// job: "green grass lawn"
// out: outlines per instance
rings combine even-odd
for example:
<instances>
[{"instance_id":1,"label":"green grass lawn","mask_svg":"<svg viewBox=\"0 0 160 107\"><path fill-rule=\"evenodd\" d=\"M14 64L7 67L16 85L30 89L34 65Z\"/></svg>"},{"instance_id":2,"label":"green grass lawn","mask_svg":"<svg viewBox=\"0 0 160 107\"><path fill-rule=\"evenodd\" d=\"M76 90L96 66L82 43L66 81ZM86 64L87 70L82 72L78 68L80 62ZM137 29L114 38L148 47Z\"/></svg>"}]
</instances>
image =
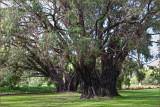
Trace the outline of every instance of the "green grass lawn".
<instances>
[{"instance_id":1,"label":"green grass lawn","mask_svg":"<svg viewBox=\"0 0 160 107\"><path fill-rule=\"evenodd\" d=\"M1 106L11 106L15 107L20 106L36 106L40 107L53 106L93 106L106 106L104 107L113 106L122 106L120 107L127 106L136 107L140 106L147 107L147 106L158 107L159 105L159 89L147 89L143 90L122 90L118 92L122 95L122 97L108 98L101 98L89 99L85 100L83 99L79 99L80 95L79 93L70 93L72 92L57 94L52 93L44 94L35 94L19 95L15 95L1 96Z\"/></svg>"},{"instance_id":2,"label":"green grass lawn","mask_svg":"<svg viewBox=\"0 0 160 107\"><path fill-rule=\"evenodd\" d=\"M12 89L11 89L8 87L1 87L1 93L5 94L12 93L18 93L31 92L36 92L49 91L55 90L56 88L52 86L53 87L43 86L38 86L40 87L34 86L22 86L24 87L19 87Z\"/></svg>"}]
</instances>

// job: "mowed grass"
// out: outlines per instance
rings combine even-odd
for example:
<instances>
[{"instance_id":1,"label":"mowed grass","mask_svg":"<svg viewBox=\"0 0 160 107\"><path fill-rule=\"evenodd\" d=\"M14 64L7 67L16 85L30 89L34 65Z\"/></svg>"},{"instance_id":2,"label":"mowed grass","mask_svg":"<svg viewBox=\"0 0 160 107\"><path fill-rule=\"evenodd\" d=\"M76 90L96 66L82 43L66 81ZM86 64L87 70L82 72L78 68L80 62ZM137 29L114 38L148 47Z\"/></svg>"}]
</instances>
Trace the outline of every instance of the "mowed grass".
<instances>
[{"instance_id":1,"label":"mowed grass","mask_svg":"<svg viewBox=\"0 0 160 107\"><path fill-rule=\"evenodd\" d=\"M14 107L21 106L36 106L40 107L53 106L69 106L67 107L76 106L92 106L90 107L97 106L101 106L105 107L112 106L120 106L122 107L127 106L136 107L140 106L147 107L149 106L154 107L159 107L159 89L146 89L142 90L122 90L118 92L122 95L122 97L108 98L99 98L89 99L83 100L85 99L79 99L80 95L80 93L74 93L70 92L57 94L55 93L41 94L37 94L19 95L15 95L1 96L1 106L10 106Z\"/></svg>"}]
</instances>

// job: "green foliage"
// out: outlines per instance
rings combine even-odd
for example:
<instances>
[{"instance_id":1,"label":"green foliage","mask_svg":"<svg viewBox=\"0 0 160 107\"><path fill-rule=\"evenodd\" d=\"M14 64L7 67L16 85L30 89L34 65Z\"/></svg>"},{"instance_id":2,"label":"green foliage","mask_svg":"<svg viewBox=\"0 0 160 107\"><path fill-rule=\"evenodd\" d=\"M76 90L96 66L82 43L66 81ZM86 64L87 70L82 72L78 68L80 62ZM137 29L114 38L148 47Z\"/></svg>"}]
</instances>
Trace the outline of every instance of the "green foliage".
<instances>
[{"instance_id":1,"label":"green foliage","mask_svg":"<svg viewBox=\"0 0 160 107\"><path fill-rule=\"evenodd\" d=\"M19 83L21 79L21 74L22 76L21 72L16 72L10 71L13 69L1 69L0 74L1 72L1 87L7 86L12 89L19 86Z\"/></svg>"},{"instance_id":2,"label":"green foliage","mask_svg":"<svg viewBox=\"0 0 160 107\"><path fill-rule=\"evenodd\" d=\"M159 72L157 67L153 67L153 69L148 69L146 72L146 76L144 80L143 79L143 84L152 85L158 85L160 83L159 76Z\"/></svg>"},{"instance_id":3,"label":"green foliage","mask_svg":"<svg viewBox=\"0 0 160 107\"><path fill-rule=\"evenodd\" d=\"M72 64L74 63L74 61L71 65L71 63L67 64L66 62L65 67L65 69L68 73L70 75L74 72L74 68Z\"/></svg>"},{"instance_id":4,"label":"green foliage","mask_svg":"<svg viewBox=\"0 0 160 107\"><path fill-rule=\"evenodd\" d=\"M31 3L32 5L32 9L36 12L41 12L42 11L42 7L40 2L36 1L32 1Z\"/></svg>"},{"instance_id":5,"label":"green foliage","mask_svg":"<svg viewBox=\"0 0 160 107\"><path fill-rule=\"evenodd\" d=\"M17 85L20 80L20 76L16 75L11 75L9 78L8 83L9 81L9 85L8 86L12 89Z\"/></svg>"},{"instance_id":6,"label":"green foliage","mask_svg":"<svg viewBox=\"0 0 160 107\"><path fill-rule=\"evenodd\" d=\"M122 88L122 87L124 80L124 76L120 75L117 82L117 88L121 90Z\"/></svg>"},{"instance_id":7,"label":"green foliage","mask_svg":"<svg viewBox=\"0 0 160 107\"><path fill-rule=\"evenodd\" d=\"M31 86L42 86L42 85L45 81L44 76L43 78L41 77L30 77L28 80L28 85Z\"/></svg>"},{"instance_id":8,"label":"green foliage","mask_svg":"<svg viewBox=\"0 0 160 107\"><path fill-rule=\"evenodd\" d=\"M53 80L52 82L51 80L47 82L47 86L49 86L49 88L52 84L53 86Z\"/></svg>"},{"instance_id":9,"label":"green foliage","mask_svg":"<svg viewBox=\"0 0 160 107\"><path fill-rule=\"evenodd\" d=\"M130 78L126 78L124 82L125 85L129 87L130 87L131 83L130 85Z\"/></svg>"},{"instance_id":10,"label":"green foliage","mask_svg":"<svg viewBox=\"0 0 160 107\"><path fill-rule=\"evenodd\" d=\"M65 18L70 21L71 21L72 24L75 25L79 22L77 22L76 11L78 10L71 10L69 11L65 14Z\"/></svg>"},{"instance_id":11,"label":"green foliage","mask_svg":"<svg viewBox=\"0 0 160 107\"><path fill-rule=\"evenodd\" d=\"M137 84L138 86L139 83L137 79L136 75L132 77L131 80L131 84Z\"/></svg>"},{"instance_id":12,"label":"green foliage","mask_svg":"<svg viewBox=\"0 0 160 107\"><path fill-rule=\"evenodd\" d=\"M145 72L140 71L139 73L138 71L136 75L138 82L142 82L140 81L144 80L146 74L145 73Z\"/></svg>"},{"instance_id":13,"label":"green foliage","mask_svg":"<svg viewBox=\"0 0 160 107\"><path fill-rule=\"evenodd\" d=\"M1 14L2 14L1 19L2 17L1 24L1 28L2 32L4 32L8 35L4 35L9 37L14 36L12 35L16 33L14 32L19 33L20 33L24 31L24 29L22 29L23 27L20 28L19 25L18 21L19 21L24 14L24 13L18 11L18 8L14 7L12 7L8 8L2 9Z\"/></svg>"},{"instance_id":14,"label":"green foliage","mask_svg":"<svg viewBox=\"0 0 160 107\"><path fill-rule=\"evenodd\" d=\"M1 87L6 86L10 85L9 84L8 79L9 81L9 76L7 76L11 74L12 73L6 70L4 72L1 68L0 75L1 73Z\"/></svg>"},{"instance_id":15,"label":"green foliage","mask_svg":"<svg viewBox=\"0 0 160 107\"><path fill-rule=\"evenodd\" d=\"M32 92L40 92L47 91L51 91L56 89L55 86L49 86L51 87L45 86L37 86L39 87L33 86L24 86L20 87L17 87L13 89L12 89L8 87L1 87L1 93L5 94L14 93L19 93Z\"/></svg>"},{"instance_id":16,"label":"green foliage","mask_svg":"<svg viewBox=\"0 0 160 107\"><path fill-rule=\"evenodd\" d=\"M122 85L123 84L124 84L129 87L130 85L130 81L133 76L138 70L139 68L137 62L129 58L127 58L124 62L122 66L121 74L120 75L118 79L117 87L121 89Z\"/></svg>"}]
</instances>

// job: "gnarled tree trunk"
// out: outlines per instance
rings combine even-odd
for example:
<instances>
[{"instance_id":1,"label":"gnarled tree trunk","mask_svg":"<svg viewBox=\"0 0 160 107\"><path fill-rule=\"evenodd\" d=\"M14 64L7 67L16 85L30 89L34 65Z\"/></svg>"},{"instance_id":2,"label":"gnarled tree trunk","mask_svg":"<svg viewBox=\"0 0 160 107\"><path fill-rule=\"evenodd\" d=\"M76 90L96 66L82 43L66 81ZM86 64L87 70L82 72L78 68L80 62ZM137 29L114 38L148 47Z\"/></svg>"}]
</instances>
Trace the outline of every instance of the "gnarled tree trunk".
<instances>
[{"instance_id":1,"label":"gnarled tree trunk","mask_svg":"<svg viewBox=\"0 0 160 107\"><path fill-rule=\"evenodd\" d=\"M66 91L77 91L77 88L79 84L79 80L78 76L76 72L72 72L74 73L70 76L67 74L69 76L65 76L65 78L65 80L63 80L63 78L64 76L60 76L60 75L61 74L57 73L57 75L53 74L54 75L50 75L51 79L56 82L55 83L57 91L57 92ZM58 70L57 70L57 72L60 72ZM64 70L63 74L65 72Z\"/></svg>"},{"instance_id":2,"label":"gnarled tree trunk","mask_svg":"<svg viewBox=\"0 0 160 107\"><path fill-rule=\"evenodd\" d=\"M116 63L115 65L114 62L114 61L112 56L102 55L101 58L101 66L102 70L101 77L101 96L119 96L117 89L117 85L116 87L117 82L120 72L120 67L117 67L120 65Z\"/></svg>"},{"instance_id":3,"label":"gnarled tree trunk","mask_svg":"<svg viewBox=\"0 0 160 107\"><path fill-rule=\"evenodd\" d=\"M119 96L117 89L117 86L116 86L119 74L119 70L118 72L116 69L115 70L113 66L111 66L107 69L105 69L102 71L101 78L101 95L99 95L103 97L104 96Z\"/></svg>"},{"instance_id":4,"label":"gnarled tree trunk","mask_svg":"<svg viewBox=\"0 0 160 107\"><path fill-rule=\"evenodd\" d=\"M116 96L121 96L118 94L117 87L117 82L120 72L121 64L122 63L117 61L115 64L113 59L107 59L107 57L106 55L102 55L101 58L102 67L102 71L101 74L96 70L95 65L96 61L95 60L89 64L86 64L82 61L74 66L75 67L78 74L80 78L81 96L80 98L92 98L96 96L103 96L101 97L107 96L111 96L109 97Z\"/></svg>"},{"instance_id":5,"label":"gnarled tree trunk","mask_svg":"<svg viewBox=\"0 0 160 107\"><path fill-rule=\"evenodd\" d=\"M66 77L65 84L65 90L68 91L77 91L77 90L79 83L79 78L76 72L74 71L72 74L72 75L67 78Z\"/></svg>"},{"instance_id":6,"label":"gnarled tree trunk","mask_svg":"<svg viewBox=\"0 0 160 107\"><path fill-rule=\"evenodd\" d=\"M98 96L99 94L99 93L100 77L98 72L95 68L95 65L96 61L94 57L92 57L92 62L91 62L88 64L85 63L83 58L81 59L79 63L75 64L74 63L74 67L76 71L79 76L80 81L81 93L81 97L79 98L93 98L94 96Z\"/></svg>"}]
</instances>

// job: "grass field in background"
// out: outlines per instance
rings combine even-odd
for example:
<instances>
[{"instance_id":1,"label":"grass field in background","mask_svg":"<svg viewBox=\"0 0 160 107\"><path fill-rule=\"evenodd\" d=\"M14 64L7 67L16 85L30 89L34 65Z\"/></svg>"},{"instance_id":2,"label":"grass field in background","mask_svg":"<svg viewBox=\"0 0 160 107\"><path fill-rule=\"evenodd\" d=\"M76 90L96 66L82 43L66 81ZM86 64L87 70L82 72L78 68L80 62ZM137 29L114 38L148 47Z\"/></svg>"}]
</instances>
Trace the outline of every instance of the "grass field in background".
<instances>
[{"instance_id":1,"label":"grass field in background","mask_svg":"<svg viewBox=\"0 0 160 107\"><path fill-rule=\"evenodd\" d=\"M127 106L136 107L141 106L145 107L150 106L159 107L159 89L146 89L142 90L122 90L118 92L122 95L122 97L108 98L101 98L89 99L85 100L83 99L79 99L80 95L80 93L72 93L70 92L58 94L52 93L44 94L40 94L22 95L15 95L1 96L1 105L4 106L15 106L13 107L22 106L62 106L69 106L67 107L74 106L106 106L104 107L111 106L122 106L120 107Z\"/></svg>"},{"instance_id":2,"label":"grass field in background","mask_svg":"<svg viewBox=\"0 0 160 107\"><path fill-rule=\"evenodd\" d=\"M1 87L1 93L6 94L14 93L18 93L31 92L36 92L49 91L55 90L57 89L53 86L50 87L46 86L38 86L40 87L34 86L25 86L23 87L19 87L12 89L11 89L8 87Z\"/></svg>"}]
</instances>

